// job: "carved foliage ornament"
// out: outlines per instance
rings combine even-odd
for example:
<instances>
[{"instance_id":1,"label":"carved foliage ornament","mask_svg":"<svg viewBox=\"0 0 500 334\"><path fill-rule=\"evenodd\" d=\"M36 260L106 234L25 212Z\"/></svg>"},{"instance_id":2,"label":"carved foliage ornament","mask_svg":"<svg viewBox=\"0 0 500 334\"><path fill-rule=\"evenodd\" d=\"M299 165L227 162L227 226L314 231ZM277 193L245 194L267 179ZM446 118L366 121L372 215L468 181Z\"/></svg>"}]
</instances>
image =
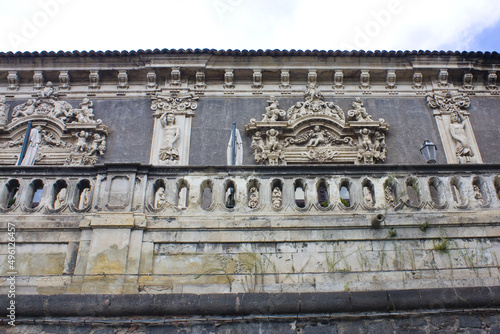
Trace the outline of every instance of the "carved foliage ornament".
<instances>
[{"instance_id":1,"label":"carved foliage ornament","mask_svg":"<svg viewBox=\"0 0 500 334\"><path fill-rule=\"evenodd\" d=\"M357 98L352 104L352 109L346 113L337 105L332 102L325 101L316 84L311 83L304 92L304 102L298 102L286 111L279 109L279 103L273 96L270 99L261 120L251 119L246 128L246 132L252 139L251 147L254 151L254 157L257 163L273 165L281 164L339 163L370 164L384 160L386 155L385 135L388 130L389 126L382 118L375 122L367 112L361 100Z\"/></svg>"},{"instance_id":2,"label":"carved foliage ornament","mask_svg":"<svg viewBox=\"0 0 500 334\"><path fill-rule=\"evenodd\" d=\"M40 91L39 96L16 106L12 110L10 123L0 123L0 164L7 165L14 165L19 156L29 122L32 122L32 134L37 136L36 140L38 145L36 151L30 153L35 155L34 164L47 164L92 165L97 162L97 156L104 154L106 147L106 137L108 133L108 128L102 124L102 120L94 118L92 101L86 98L80 103L79 108L75 108L68 102L59 100L57 92L53 88L49 81L46 86ZM5 99L0 99L0 108L2 108L1 103Z\"/></svg>"}]
</instances>

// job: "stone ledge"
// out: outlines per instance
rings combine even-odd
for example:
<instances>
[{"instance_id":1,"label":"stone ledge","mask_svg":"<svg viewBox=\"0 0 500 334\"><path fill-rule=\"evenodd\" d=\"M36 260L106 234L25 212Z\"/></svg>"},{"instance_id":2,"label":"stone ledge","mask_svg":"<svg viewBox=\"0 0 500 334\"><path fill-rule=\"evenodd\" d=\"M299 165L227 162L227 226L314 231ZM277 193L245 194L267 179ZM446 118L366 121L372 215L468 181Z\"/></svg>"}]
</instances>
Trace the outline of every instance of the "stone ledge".
<instances>
[{"instance_id":1,"label":"stone ledge","mask_svg":"<svg viewBox=\"0 0 500 334\"><path fill-rule=\"evenodd\" d=\"M287 314L336 313L347 312L386 312L437 309L454 309L496 307L500 307L499 286L488 288L484 287L379 291L351 292L297 293L274 294L270 293L216 294L166 294L150 295L144 294L126 295L16 295L16 314L21 317L102 316L152 316L230 315L260 315ZM6 305L10 302L6 295L1 295L0 300L1 305Z\"/></svg>"}]
</instances>

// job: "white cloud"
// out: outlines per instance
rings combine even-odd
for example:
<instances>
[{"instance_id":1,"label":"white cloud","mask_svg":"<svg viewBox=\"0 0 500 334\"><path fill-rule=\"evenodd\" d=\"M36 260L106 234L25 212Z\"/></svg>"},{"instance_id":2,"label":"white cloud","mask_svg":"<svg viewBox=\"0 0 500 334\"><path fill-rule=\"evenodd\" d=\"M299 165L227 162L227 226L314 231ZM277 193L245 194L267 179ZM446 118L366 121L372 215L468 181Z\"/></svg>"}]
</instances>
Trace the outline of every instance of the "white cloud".
<instances>
[{"instance_id":1,"label":"white cloud","mask_svg":"<svg viewBox=\"0 0 500 334\"><path fill-rule=\"evenodd\" d=\"M0 29L4 32L0 38L0 50L90 50L157 48L223 48L256 49L260 48L281 49L385 49L410 50L417 49L446 50L451 49L468 50L477 35L500 20L500 9L495 0L477 0L473 2L445 0L421 0L417 1L391 0L330 1L318 0L145 0L140 1L68 0L24 0L20 2L0 0L3 4L0 14Z\"/></svg>"}]
</instances>

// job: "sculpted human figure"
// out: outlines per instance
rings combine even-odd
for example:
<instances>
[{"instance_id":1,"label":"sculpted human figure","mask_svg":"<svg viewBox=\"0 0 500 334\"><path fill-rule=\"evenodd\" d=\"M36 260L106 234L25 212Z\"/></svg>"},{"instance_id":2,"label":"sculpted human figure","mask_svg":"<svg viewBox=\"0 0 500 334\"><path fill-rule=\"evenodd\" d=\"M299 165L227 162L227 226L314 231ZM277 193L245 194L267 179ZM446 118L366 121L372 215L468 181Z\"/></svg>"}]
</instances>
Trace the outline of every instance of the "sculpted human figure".
<instances>
[{"instance_id":1,"label":"sculpted human figure","mask_svg":"<svg viewBox=\"0 0 500 334\"><path fill-rule=\"evenodd\" d=\"M466 162L470 162L471 157L474 156L469 143L467 137L465 130L465 119L459 112L455 111L450 115L451 122L449 126L450 136L455 140L456 146L456 153L457 157L461 158L465 158Z\"/></svg>"},{"instance_id":2,"label":"sculpted human figure","mask_svg":"<svg viewBox=\"0 0 500 334\"><path fill-rule=\"evenodd\" d=\"M89 155L91 155L96 152L100 154L100 155L104 154L105 146L105 137L97 133L96 132L93 136L93 141L90 148Z\"/></svg>"},{"instance_id":3,"label":"sculpted human figure","mask_svg":"<svg viewBox=\"0 0 500 334\"><path fill-rule=\"evenodd\" d=\"M273 189L272 196L272 206L277 209L280 209L282 205L282 194L280 189L278 188L280 187L276 187Z\"/></svg>"},{"instance_id":4,"label":"sculpted human figure","mask_svg":"<svg viewBox=\"0 0 500 334\"><path fill-rule=\"evenodd\" d=\"M38 148L41 142L42 136L41 131L42 133L42 128L41 126L37 126L33 128L32 128L29 135L29 143L24 157L20 164L23 166L30 166L35 164L35 161L37 153Z\"/></svg>"},{"instance_id":5,"label":"sculpted human figure","mask_svg":"<svg viewBox=\"0 0 500 334\"><path fill-rule=\"evenodd\" d=\"M274 151L278 148L279 144L278 138L276 137L280 134L279 133L276 129L271 129L266 132L266 133L268 136L267 147L269 150L270 151Z\"/></svg>"},{"instance_id":6,"label":"sculpted human figure","mask_svg":"<svg viewBox=\"0 0 500 334\"><path fill-rule=\"evenodd\" d=\"M281 116L285 116L286 112L282 110L278 109L279 104L275 97L271 96L270 100L268 100L269 106L265 108L266 112L263 116L262 122L263 121L277 121L280 115Z\"/></svg>"},{"instance_id":7,"label":"sculpted human figure","mask_svg":"<svg viewBox=\"0 0 500 334\"><path fill-rule=\"evenodd\" d=\"M395 205L395 200L394 193L392 187L388 185L387 187L386 185L384 192L385 190L385 196L387 204L393 206Z\"/></svg>"},{"instance_id":8,"label":"sculpted human figure","mask_svg":"<svg viewBox=\"0 0 500 334\"><path fill-rule=\"evenodd\" d=\"M364 128L361 132L362 145L365 150L370 150L372 145L371 139L370 137L371 131L366 128Z\"/></svg>"},{"instance_id":9,"label":"sculpted human figure","mask_svg":"<svg viewBox=\"0 0 500 334\"><path fill-rule=\"evenodd\" d=\"M165 188L163 187L159 187L155 194L154 207L156 209L160 209L166 202Z\"/></svg>"},{"instance_id":10,"label":"sculpted human figure","mask_svg":"<svg viewBox=\"0 0 500 334\"><path fill-rule=\"evenodd\" d=\"M484 204L484 198L481 191L480 187L477 185L473 185L474 197L477 200Z\"/></svg>"},{"instance_id":11,"label":"sculpted human figure","mask_svg":"<svg viewBox=\"0 0 500 334\"><path fill-rule=\"evenodd\" d=\"M166 112L160 117L160 121L163 127L163 134L162 141L160 147L160 151L159 156L160 160L164 161L168 164L175 164L179 159L179 153L174 146L179 137L179 128L175 124L175 114Z\"/></svg>"},{"instance_id":12,"label":"sculpted human figure","mask_svg":"<svg viewBox=\"0 0 500 334\"><path fill-rule=\"evenodd\" d=\"M36 105L36 100L32 99L29 99L28 101L22 104L15 107L13 111L13 116L12 114L13 119L20 117L27 117L33 114L35 110Z\"/></svg>"},{"instance_id":13,"label":"sculpted human figure","mask_svg":"<svg viewBox=\"0 0 500 334\"><path fill-rule=\"evenodd\" d=\"M256 187L251 187L249 193L249 200L248 205L251 209L255 209L258 205L259 201L259 195L258 191Z\"/></svg>"},{"instance_id":14,"label":"sculpted human figure","mask_svg":"<svg viewBox=\"0 0 500 334\"><path fill-rule=\"evenodd\" d=\"M363 197L364 201L368 206L372 207L374 203L372 193L370 187L366 186L364 186L363 189Z\"/></svg>"},{"instance_id":15,"label":"sculpted human figure","mask_svg":"<svg viewBox=\"0 0 500 334\"><path fill-rule=\"evenodd\" d=\"M355 99L355 100L352 104L353 110L351 110L347 113L352 117L357 121L371 121L373 120L369 114L367 113L363 103L359 97Z\"/></svg>"},{"instance_id":16,"label":"sculpted human figure","mask_svg":"<svg viewBox=\"0 0 500 334\"><path fill-rule=\"evenodd\" d=\"M317 84L311 83L310 83L304 93L305 100L308 102L315 102L323 99L323 96L321 92L318 88Z\"/></svg>"},{"instance_id":17,"label":"sculpted human figure","mask_svg":"<svg viewBox=\"0 0 500 334\"><path fill-rule=\"evenodd\" d=\"M86 141L89 135L90 134L83 130L80 131L80 132L73 134L77 139L75 146L76 151L84 152L85 151L88 149L88 146Z\"/></svg>"},{"instance_id":18,"label":"sculpted human figure","mask_svg":"<svg viewBox=\"0 0 500 334\"><path fill-rule=\"evenodd\" d=\"M45 86L40 92L40 97L48 97L52 96L54 92L53 83L50 81L48 81Z\"/></svg>"},{"instance_id":19,"label":"sculpted human figure","mask_svg":"<svg viewBox=\"0 0 500 334\"><path fill-rule=\"evenodd\" d=\"M61 188L58 193L54 202L53 206L56 210L61 208L64 204L66 200L67 190L66 188Z\"/></svg>"},{"instance_id":20,"label":"sculpted human figure","mask_svg":"<svg viewBox=\"0 0 500 334\"><path fill-rule=\"evenodd\" d=\"M325 140L324 133L323 133L318 125L317 124L314 128L314 132L312 132L312 136L313 136L306 145L306 146L310 147L314 147L325 142Z\"/></svg>"},{"instance_id":21,"label":"sculpted human figure","mask_svg":"<svg viewBox=\"0 0 500 334\"><path fill-rule=\"evenodd\" d=\"M0 100L0 124L4 124L6 122L7 116L9 109L10 108L8 104L6 104L6 99L5 97L1 97Z\"/></svg>"},{"instance_id":22,"label":"sculpted human figure","mask_svg":"<svg viewBox=\"0 0 500 334\"><path fill-rule=\"evenodd\" d=\"M85 209L90 203L90 188L84 188L81 194L80 193L79 205L78 207L81 211L81 209Z\"/></svg>"}]
</instances>

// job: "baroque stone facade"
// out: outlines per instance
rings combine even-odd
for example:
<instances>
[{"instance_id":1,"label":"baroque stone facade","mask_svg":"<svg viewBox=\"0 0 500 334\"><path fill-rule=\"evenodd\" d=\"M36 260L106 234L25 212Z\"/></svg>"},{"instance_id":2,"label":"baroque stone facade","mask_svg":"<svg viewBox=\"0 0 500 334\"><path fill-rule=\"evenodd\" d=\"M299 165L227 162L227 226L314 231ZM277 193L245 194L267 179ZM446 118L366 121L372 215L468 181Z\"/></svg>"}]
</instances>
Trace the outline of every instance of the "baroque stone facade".
<instances>
[{"instance_id":1,"label":"baroque stone facade","mask_svg":"<svg viewBox=\"0 0 500 334\"><path fill-rule=\"evenodd\" d=\"M150 50L124 53L0 54L0 130L0 301L9 303L10 278L15 275L17 321L23 328L36 330L32 317L50 327L65 317L94 324L112 317L122 328L135 321L174 321L180 315L194 329L200 316L206 316L209 329L222 317L240 317L243 322L263 325L255 314L266 317L270 331L283 331L283 322L296 333L323 318L334 329L333 312L344 321L371 311L374 319L382 315L392 327L403 317L416 317L432 330L440 327L432 312L447 310L450 330L477 327L463 313L482 308L480 327L494 330L500 278L499 266L500 160L497 150L499 121L496 70L500 62L499 54L410 52L381 52ZM437 145L437 165L428 165L419 151L425 139ZM367 319L358 317L350 328L364 328ZM234 331L245 327L233 319Z\"/></svg>"}]
</instances>

